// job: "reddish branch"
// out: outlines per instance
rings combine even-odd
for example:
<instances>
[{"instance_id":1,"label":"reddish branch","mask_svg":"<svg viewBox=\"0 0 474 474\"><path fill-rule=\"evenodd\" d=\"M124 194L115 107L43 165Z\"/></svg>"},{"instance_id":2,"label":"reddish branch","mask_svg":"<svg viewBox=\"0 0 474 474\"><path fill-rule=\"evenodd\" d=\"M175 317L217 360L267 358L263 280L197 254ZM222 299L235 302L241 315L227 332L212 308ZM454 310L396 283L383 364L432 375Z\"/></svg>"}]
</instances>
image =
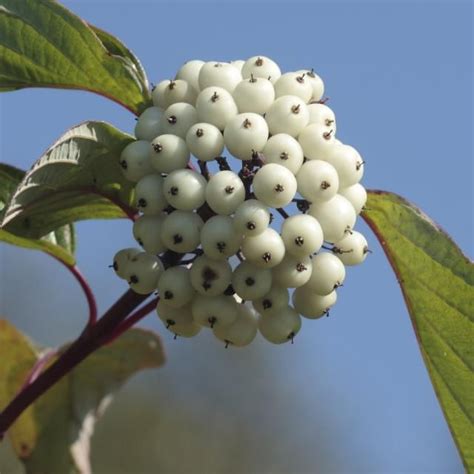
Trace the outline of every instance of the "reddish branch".
<instances>
[{"instance_id":1,"label":"reddish branch","mask_svg":"<svg viewBox=\"0 0 474 474\"><path fill-rule=\"evenodd\" d=\"M120 324L146 297L129 290L116 302L109 309L92 327L88 325L78 339L66 348L60 355L56 362L49 367L30 384L16 396L0 415L0 440L6 432L24 410L69 372L93 352L103 345L104 341Z\"/></svg>"}]
</instances>

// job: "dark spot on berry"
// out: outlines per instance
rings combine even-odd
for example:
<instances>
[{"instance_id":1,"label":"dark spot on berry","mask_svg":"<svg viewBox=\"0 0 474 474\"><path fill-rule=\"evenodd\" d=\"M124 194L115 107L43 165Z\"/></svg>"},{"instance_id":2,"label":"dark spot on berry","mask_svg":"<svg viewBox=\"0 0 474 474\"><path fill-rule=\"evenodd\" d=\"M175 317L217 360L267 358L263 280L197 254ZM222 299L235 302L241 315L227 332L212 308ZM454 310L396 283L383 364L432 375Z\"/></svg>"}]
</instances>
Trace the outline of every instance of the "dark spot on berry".
<instances>
[{"instance_id":1,"label":"dark spot on berry","mask_svg":"<svg viewBox=\"0 0 474 474\"><path fill-rule=\"evenodd\" d=\"M307 268L304 264L300 263L299 262L296 266L296 270L299 272L303 272L303 271L307 270Z\"/></svg>"},{"instance_id":2,"label":"dark spot on berry","mask_svg":"<svg viewBox=\"0 0 474 474\"><path fill-rule=\"evenodd\" d=\"M198 128L196 131L196 136L198 137L202 137L204 134L204 130L202 128Z\"/></svg>"},{"instance_id":3,"label":"dark spot on berry","mask_svg":"<svg viewBox=\"0 0 474 474\"><path fill-rule=\"evenodd\" d=\"M217 318L213 316L212 316L208 318L208 321L211 328L213 328L217 321Z\"/></svg>"},{"instance_id":4,"label":"dark spot on berry","mask_svg":"<svg viewBox=\"0 0 474 474\"><path fill-rule=\"evenodd\" d=\"M120 167L121 165L122 169L126 170L128 168L128 164L126 160L121 160L120 163Z\"/></svg>"},{"instance_id":5,"label":"dark spot on berry","mask_svg":"<svg viewBox=\"0 0 474 474\"><path fill-rule=\"evenodd\" d=\"M163 146L159 143L154 143L153 145L153 149L156 153L160 153L163 149Z\"/></svg>"},{"instance_id":6,"label":"dark spot on berry","mask_svg":"<svg viewBox=\"0 0 474 474\"><path fill-rule=\"evenodd\" d=\"M297 236L294 240L295 244L298 246L302 246L304 243L304 238L300 236Z\"/></svg>"},{"instance_id":7,"label":"dark spot on berry","mask_svg":"<svg viewBox=\"0 0 474 474\"><path fill-rule=\"evenodd\" d=\"M209 290L212 286L208 281L204 281L202 285L202 286L205 291Z\"/></svg>"},{"instance_id":8,"label":"dark spot on berry","mask_svg":"<svg viewBox=\"0 0 474 474\"><path fill-rule=\"evenodd\" d=\"M267 263L271 261L272 257L270 252L266 252L262 255L262 259Z\"/></svg>"},{"instance_id":9,"label":"dark spot on berry","mask_svg":"<svg viewBox=\"0 0 474 474\"><path fill-rule=\"evenodd\" d=\"M252 126L252 122L247 118L246 118L243 123L242 126L245 128L250 128Z\"/></svg>"},{"instance_id":10,"label":"dark spot on berry","mask_svg":"<svg viewBox=\"0 0 474 474\"><path fill-rule=\"evenodd\" d=\"M300 104L296 104L298 105L293 105L291 108L291 112L294 114L299 114L301 108Z\"/></svg>"},{"instance_id":11,"label":"dark spot on berry","mask_svg":"<svg viewBox=\"0 0 474 474\"><path fill-rule=\"evenodd\" d=\"M177 122L177 117L173 115L167 118L168 123L172 124L176 124Z\"/></svg>"},{"instance_id":12,"label":"dark spot on berry","mask_svg":"<svg viewBox=\"0 0 474 474\"><path fill-rule=\"evenodd\" d=\"M211 95L211 100L212 102L216 102L219 98L219 96L217 92L214 92L212 96Z\"/></svg>"},{"instance_id":13,"label":"dark spot on berry","mask_svg":"<svg viewBox=\"0 0 474 474\"><path fill-rule=\"evenodd\" d=\"M147 206L147 202L144 198L140 198L137 203L139 208L145 208Z\"/></svg>"},{"instance_id":14,"label":"dark spot on berry","mask_svg":"<svg viewBox=\"0 0 474 474\"><path fill-rule=\"evenodd\" d=\"M284 190L284 186L280 184L277 184L274 189L276 193L277 192L283 192Z\"/></svg>"},{"instance_id":15,"label":"dark spot on berry","mask_svg":"<svg viewBox=\"0 0 474 474\"><path fill-rule=\"evenodd\" d=\"M331 185L328 181L322 181L320 187L324 190L328 189Z\"/></svg>"},{"instance_id":16,"label":"dark spot on berry","mask_svg":"<svg viewBox=\"0 0 474 474\"><path fill-rule=\"evenodd\" d=\"M260 67L261 66L263 65L264 61L261 57L258 57L255 62L255 65Z\"/></svg>"},{"instance_id":17,"label":"dark spot on berry","mask_svg":"<svg viewBox=\"0 0 474 474\"><path fill-rule=\"evenodd\" d=\"M203 279L207 281L211 281L217 279L218 276L216 272L210 267L205 267L202 272L202 275Z\"/></svg>"},{"instance_id":18,"label":"dark spot on berry","mask_svg":"<svg viewBox=\"0 0 474 474\"><path fill-rule=\"evenodd\" d=\"M246 278L245 283L247 286L253 286L255 283L255 279L251 277L247 277L249 278Z\"/></svg>"},{"instance_id":19,"label":"dark spot on berry","mask_svg":"<svg viewBox=\"0 0 474 474\"><path fill-rule=\"evenodd\" d=\"M256 226L255 222L251 221L249 221L248 223L247 221L246 228L249 230L255 230Z\"/></svg>"},{"instance_id":20,"label":"dark spot on berry","mask_svg":"<svg viewBox=\"0 0 474 474\"><path fill-rule=\"evenodd\" d=\"M262 303L263 308L266 310L271 308L272 307L272 303L271 300L267 299L264 299Z\"/></svg>"},{"instance_id":21,"label":"dark spot on berry","mask_svg":"<svg viewBox=\"0 0 474 474\"><path fill-rule=\"evenodd\" d=\"M290 155L286 152L282 152L280 155L280 159L285 161L288 160L289 156Z\"/></svg>"},{"instance_id":22,"label":"dark spot on berry","mask_svg":"<svg viewBox=\"0 0 474 474\"><path fill-rule=\"evenodd\" d=\"M117 261L114 261L112 265L113 269L116 271L118 271L118 265Z\"/></svg>"},{"instance_id":23,"label":"dark spot on berry","mask_svg":"<svg viewBox=\"0 0 474 474\"><path fill-rule=\"evenodd\" d=\"M169 90L173 90L175 88L176 84L177 83L173 80L170 80L170 82L168 86Z\"/></svg>"},{"instance_id":24,"label":"dark spot on berry","mask_svg":"<svg viewBox=\"0 0 474 474\"><path fill-rule=\"evenodd\" d=\"M235 291L232 285L229 285L224 292L224 295L229 296L231 296L235 294Z\"/></svg>"},{"instance_id":25,"label":"dark spot on berry","mask_svg":"<svg viewBox=\"0 0 474 474\"><path fill-rule=\"evenodd\" d=\"M177 323L173 320L169 319L166 320L167 326L165 327L170 328L168 327L173 326Z\"/></svg>"},{"instance_id":26,"label":"dark spot on berry","mask_svg":"<svg viewBox=\"0 0 474 474\"><path fill-rule=\"evenodd\" d=\"M173 243L175 244L179 244L183 242L183 238L180 234L177 234L173 235Z\"/></svg>"},{"instance_id":27,"label":"dark spot on berry","mask_svg":"<svg viewBox=\"0 0 474 474\"><path fill-rule=\"evenodd\" d=\"M129 283L133 284L137 284L139 281L138 277L135 275L131 275L130 278Z\"/></svg>"},{"instance_id":28,"label":"dark spot on berry","mask_svg":"<svg viewBox=\"0 0 474 474\"><path fill-rule=\"evenodd\" d=\"M175 186L172 186L168 192L173 196L176 196L178 194L179 190L179 188Z\"/></svg>"},{"instance_id":29,"label":"dark spot on berry","mask_svg":"<svg viewBox=\"0 0 474 474\"><path fill-rule=\"evenodd\" d=\"M226 243L221 241L222 242L218 242L217 241L216 246L219 252L223 253L226 247Z\"/></svg>"},{"instance_id":30,"label":"dark spot on berry","mask_svg":"<svg viewBox=\"0 0 474 474\"><path fill-rule=\"evenodd\" d=\"M173 299L174 296L172 292L168 290L167 289L164 293L164 299L168 300Z\"/></svg>"},{"instance_id":31,"label":"dark spot on berry","mask_svg":"<svg viewBox=\"0 0 474 474\"><path fill-rule=\"evenodd\" d=\"M297 82L301 84L303 84L305 82L304 79L305 74L300 75L302 76L297 76L296 79Z\"/></svg>"},{"instance_id":32,"label":"dark spot on berry","mask_svg":"<svg viewBox=\"0 0 474 474\"><path fill-rule=\"evenodd\" d=\"M229 185L225 187L225 192L228 194L232 194L234 192L235 188L235 187Z\"/></svg>"}]
</instances>

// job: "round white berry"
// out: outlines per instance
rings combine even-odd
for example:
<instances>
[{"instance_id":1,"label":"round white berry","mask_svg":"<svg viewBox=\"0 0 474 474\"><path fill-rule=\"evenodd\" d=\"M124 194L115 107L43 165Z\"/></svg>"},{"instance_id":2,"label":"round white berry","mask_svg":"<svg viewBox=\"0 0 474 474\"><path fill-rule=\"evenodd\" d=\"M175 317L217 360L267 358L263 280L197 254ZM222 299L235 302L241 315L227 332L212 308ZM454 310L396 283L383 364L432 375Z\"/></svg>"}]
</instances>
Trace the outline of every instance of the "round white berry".
<instances>
[{"instance_id":1,"label":"round white berry","mask_svg":"<svg viewBox=\"0 0 474 474\"><path fill-rule=\"evenodd\" d=\"M321 100L324 94L324 84L321 78L312 70L301 70L296 72L299 74L305 74L305 78L311 86L312 90L311 100L316 102Z\"/></svg>"},{"instance_id":2,"label":"round white berry","mask_svg":"<svg viewBox=\"0 0 474 474\"><path fill-rule=\"evenodd\" d=\"M146 215L153 215L160 214L168 205L163 193L163 178L157 174L150 174L145 176L136 184L135 191L135 199L136 205L140 212Z\"/></svg>"},{"instance_id":3,"label":"round white berry","mask_svg":"<svg viewBox=\"0 0 474 474\"><path fill-rule=\"evenodd\" d=\"M278 208L284 207L290 203L296 194L297 186L297 182L295 176L284 166L274 163L270 163L263 166L255 175L253 181L253 189L255 196L265 204L271 207Z\"/></svg>"},{"instance_id":4,"label":"round white berry","mask_svg":"<svg viewBox=\"0 0 474 474\"><path fill-rule=\"evenodd\" d=\"M233 117L238 114L238 109L232 96L228 91L220 87L208 87L200 92L196 101L196 108L199 121L209 123L215 126L220 130L224 130L227 123Z\"/></svg>"},{"instance_id":5,"label":"round white berry","mask_svg":"<svg viewBox=\"0 0 474 474\"><path fill-rule=\"evenodd\" d=\"M192 337L199 333L202 327L194 322L191 310L191 305L189 304L185 306L177 308L170 306L160 298L160 300L157 305L156 311L160 319L168 330L176 336L185 337Z\"/></svg>"},{"instance_id":6,"label":"round white berry","mask_svg":"<svg viewBox=\"0 0 474 474\"><path fill-rule=\"evenodd\" d=\"M336 303L337 297L336 291L333 291L327 295L322 296L315 293L310 289L305 286L295 289L295 290L292 296L292 301L296 311L303 316L309 319L317 319L328 314L329 309Z\"/></svg>"},{"instance_id":7,"label":"round white berry","mask_svg":"<svg viewBox=\"0 0 474 474\"><path fill-rule=\"evenodd\" d=\"M281 233L287 252L295 257L300 258L307 256L319 251L323 243L323 231L318 221L313 217L307 214L300 214L288 217L283 223Z\"/></svg>"},{"instance_id":8,"label":"round white berry","mask_svg":"<svg viewBox=\"0 0 474 474\"><path fill-rule=\"evenodd\" d=\"M302 148L296 139L285 133L280 133L271 136L268 140L262 152L266 163L275 163L283 166L289 169L295 176L301 167L304 157Z\"/></svg>"},{"instance_id":9,"label":"round white berry","mask_svg":"<svg viewBox=\"0 0 474 474\"><path fill-rule=\"evenodd\" d=\"M330 293L335 289L343 284L346 274L345 268L340 259L331 253L327 252L322 252L312 258L313 271L311 276L306 285L307 288L319 295L326 295Z\"/></svg>"},{"instance_id":10,"label":"round white berry","mask_svg":"<svg viewBox=\"0 0 474 474\"><path fill-rule=\"evenodd\" d=\"M198 115L194 106L190 104L182 102L178 102L169 106L164 112L161 118L160 129L160 134L171 134L179 136L184 140L188 131L192 125L198 122Z\"/></svg>"},{"instance_id":11,"label":"round white berry","mask_svg":"<svg viewBox=\"0 0 474 474\"><path fill-rule=\"evenodd\" d=\"M201 231L201 243L204 253L209 257L216 260L228 258L233 255L239 250L243 235L236 232L233 223L233 219L227 216L218 215L210 218L204 225Z\"/></svg>"},{"instance_id":12,"label":"round white berry","mask_svg":"<svg viewBox=\"0 0 474 474\"><path fill-rule=\"evenodd\" d=\"M169 173L177 169L185 168L189 160L190 156L188 148L185 141L181 137L171 134L163 134L154 139L149 146L149 151L151 162L155 170L161 173Z\"/></svg>"},{"instance_id":13,"label":"round white berry","mask_svg":"<svg viewBox=\"0 0 474 474\"><path fill-rule=\"evenodd\" d=\"M189 169L179 169L171 172L164 180L163 187L164 195L168 203L173 207L180 210L189 211L196 209L202 206L205 201L205 191L207 183L206 179L201 174Z\"/></svg>"},{"instance_id":14,"label":"round white berry","mask_svg":"<svg viewBox=\"0 0 474 474\"><path fill-rule=\"evenodd\" d=\"M232 286L236 293L244 300L249 300L251 301L260 298L270 291L272 283L272 272L268 269L258 268L252 264L246 261L239 264L234 271L232 277Z\"/></svg>"},{"instance_id":15,"label":"round white berry","mask_svg":"<svg viewBox=\"0 0 474 474\"><path fill-rule=\"evenodd\" d=\"M276 99L283 96L296 96L302 99L303 103L308 103L311 98L313 90L311 84L307 79L305 73L290 72L283 75L274 83Z\"/></svg>"},{"instance_id":16,"label":"round white berry","mask_svg":"<svg viewBox=\"0 0 474 474\"><path fill-rule=\"evenodd\" d=\"M198 60L192 60L183 64L177 72L176 79L180 79L188 82L195 90L195 91L199 92L200 88L199 83L199 74L202 67L205 64L204 61Z\"/></svg>"},{"instance_id":17,"label":"round white berry","mask_svg":"<svg viewBox=\"0 0 474 474\"><path fill-rule=\"evenodd\" d=\"M224 142L229 152L238 159L243 160L250 160L254 152L258 152L262 151L267 141L269 133L267 123L263 117L254 113L241 113L229 120L224 130Z\"/></svg>"},{"instance_id":18,"label":"round white berry","mask_svg":"<svg viewBox=\"0 0 474 474\"><path fill-rule=\"evenodd\" d=\"M245 189L243 184L238 175L231 171L225 170L217 173L210 178L206 188L206 201L211 209L218 214L228 215L232 214L245 199Z\"/></svg>"},{"instance_id":19,"label":"round white berry","mask_svg":"<svg viewBox=\"0 0 474 474\"><path fill-rule=\"evenodd\" d=\"M190 273L190 269L180 266L175 266L169 268L163 272L158 282L157 288L161 299L169 306L174 308L178 308L182 307L190 302L196 293L191 284Z\"/></svg>"},{"instance_id":20,"label":"round white berry","mask_svg":"<svg viewBox=\"0 0 474 474\"><path fill-rule=\"evenodd\" d=\"M233 297L224 295L210 296L197 294L191 304L191 308L194 321L202 326L214 328L214 327L230 325L236 320L238 313L238 304Z\"/></svg>"},{"instance_id":21,"label":"round white berry","mask_svg":"<svg viewBox=\"0 0 474 474\"><path fill-rule=\"evenodd\" d=\"M263 56L255 56L246 60L242 68L242 75L244 79L249 79L252 75L257 78L264 78L270 80L273 84L281 77L281 72L279 67L274 61L267 57Z\"/></svg>"},{"instance_id":22,"label":"round white berry","mask_svg":"<svg viewBox=\"0 0 474 474\"><path fill-rule=\"evenodd\" d=\"M323 159L328 162L337 170L339 177L340 187L347 187L357 183L361 180L364 170L364 162L357 150L349 145L337 145L337 144L328 150Z\"/></svg>"},{"instance_id":23,"label":"round white berry","mask_svg":"<svg viewBox=\"0 0 474 474\"><path fill-rule=\"evenodd\" d=\"M203 255L195 259L190 270L191 282L196 291L202 295L215 296L222 294L227 289L231 282L232 273L232 269L229 263L224 260L214 260L204 255Z\"/></svg>"},{"instance_id":24,"label":"round white berry","mask_svg":"<svg viewBox=\"0 0 474 474\"><path fill-rule=\"evenodd\" d=\"M261 268L271 268L276 266L282 261L285 254L285 247L283 241L277 231L269 227L256 236L248 236L244 238L242 245L242 252L245 258L255 265Z\"/></svg>"},{"instance_id":25,"label":"round white berry","mask_svg":"<svg viewBox=\"0 0 474 474\"><path fill-rule=\"evenodd\" d=\"M150 161L149 142L142 140L134 141L128 144L123 150L120 157L120 164L123 175L128 181L137 182L146 175L153 172L153 168Z\"/></svg>"},{"instance_id":26,"label":"round white berry","mask_svg":"<svg viewBox=\"0 0 474 474\"><path fill-rule=\"evenodd\" d=\"M312 263L310 257L295 257L287 253L280 264L272 269L273 280L274 284L285 288L295 288L300 287L307 283L312 273Z\"/></svg>"},{"instance_id":27,"label":"round white berry","mask_svg":"<svg viewBox=\"0 0 474 474\"><path fill-rule=\"evenodd\" d=\"M140 140L145 140L150 141L160 134L160 123L163 111L157 107L149 107L141 114L136 123L135 130L135 136Z\"/></svg>"},{"instance_id":28,"label":"round white berry","mask_svg":"<svg viewBox=\"0 0 474 474\"><path fill-rule=\"evenodd\" d=\"M164 251L166 248L161 239L161 234L163 223L165 218L165 214L160 214L156 215L143 215L136 219L133 225L133 235L138 244L148 253L153 254L158 254Z\"/></svg>"},{"instance_id":29,"label":"round white berry","mask_svg":"<svg viewBox=\"0 0 474 474\"><path fill-rule=\"evenodd\" d=\"M240 71L229 63L224 63L211 61L204 64L200 70L199 81L200 89L202 90L208 87L220 87L232 93L237 85L242 79Z\"/></svg>"},{"instance_id":30,"label":"round white berry","mask_svg":"<svg viewBox=\"0 0 474 474\"><path fill-rule=\"evenodd\" d=\"M324 160L327 154L332 147L335 146L334 141L334 131L325 126L317 124L310 124L304 128L298 136L298 140L303 150L305 157L310 160Z\"/></svg>"},{"instance_id":31,"label":"round white berry","mask_svg":"<svg viewBox=\"0 0 474 474\"><path fill-rule=\"evenodd\" d=\"M123 279L127 279L127 267L131 259L138 254L141 253L141 250L136 248L126 248L117 252L114 257L112 267L119 278Z\"/></svg>"},{"instance_id":32,"label":"round white berry","mask_svg":"<svg viewBox=\"0 0 474 474\"><path fill-rule=\"evenodd\" d=\"M236 87L233 93L233 97L236 103L240 113L250 112L260 114L264 114L269 109L275 98L275 93L273 85L268 79L252 77L251 78L242 80Z\"/></svg>"},{"instance_id":33,"label":"round white berry","mask_svg":"<svg viewBox=\"0 0 474 474\"><path fill-rule=\"evenodd\" d=\"M320 224L323 231L324 240L328 242L335 242L341 239L353 228L357 216L352 205L347 199L337 193L333 198L327 201L322 201L314 202L310 207L309 214L316 218Z\"/></svg>"},{"instance_id":34,"label":"round white berry","mask_svg":"<svg viewBox=\"0 0 474 474\"><path fill-rule=\"evenodd\" d=\"M342 239L334 243L333 251L345 265L352 266L362 263L366 258L369 252L367 240L365 238L362 234L356 231L353 231L348 234Z\"/></svg>"},{"instance_id":35,"label":"round white berry","mask_svg":"<svg viewBox=\"0 0 474 474\"><path fill-rule=\"evenodd\" d=\"M169 249L179 253L184 253L191 252L196 249L200 242L200 234L203 224L201 217L195 213L188 211L175 210L164 219L161 236L164 245Z\"/></svg>"},{"instance_id":36,"label":"round white berry","mask_svg":"<svg viewBox=\"0 0 474 474\"><path fill-rule=\"evenodd\" d=\"M303 164L296 176L298 192L306 199L311 202L318 201L326 201L332 198L336 195L339 188L339 178L336 169L330 164L321 160L309 160Z\"/></svg>"},{"instance_id":37,"label":"round white berry","mask_svg":"<svg viewBox=\"0 0 474 474\"><path fill-rule=\"evenodd\" d=\"M233 222L235 232L241 235L250 236L255 236L263 232L268 226L270 222L270 213L265 205L261 202L255 199L250 199L241 203L235 211Z\"/></svg>"},{"instance_id":38,"label":"round white berry","mask_svg":"<svg viewBox=\"0 0 474 474\"><path fill-rule=\"evenodd\" d=\"M335 134L337 129L336 124L336 120L334 112L329 107L324 104L318 103L312 103L307 106L309 113L309 124L317 124L333 130Z\"/></svg>"},{"instance_id":39,"label":"round white berry","mask_svg":"<svg viewBox=\"0 0 474 474\"><path fill-rule=\"evenodd\" d=\"M288 289L278 286L272 286L269 292L262 297L252 302L255 309L261 314L269 314L273 312L277 312L281 308L287 306L289 301L289 294Z\"/></svg>"},{"instance_id":40,"label":"round white berry","mask_svg":"<svg viewBox=\"0 0 474 474\"><path fill-rule=\"evenodd\" d=\"M248 304L237 304L237 316L233 323L228 325L216 325L213 329L213 333L219 340L236 347L242 347L251 343L256 337L258 326L258 315Z\"/></svg>"},{"instance_id":41,"label":"round white berry","mask_svg":"<svg viewBox=\"0 0 474 474\"><path fill-rule=\"evenodd\" d=\"M187 81L180 79L176 79L174 80L165 80L156 85L152 92L152 97L154 105L163 109L165 109L171 105L180 102L184 102L192 105L195 101L197 96L197 91Z\"/></svg>"},{"instance_id":42,"label":"round white berry","mask_svg":"<svg viewBox=\"0 0 474 474\"><path fill-rule=\"evenodd\" d=\"M164 267L161 261L157 256L143 252L136 255L131 258L126 270L126 278L129 283L131 289L137 293L146 295L156 290L159 278L164 271Z\"/></svg>"},{"instance_id":43,"label":"round white berry","mask_svg":"<svg viewBox=\"0 0 474 474\"><path fill-rule=\"evenodd\" d=\"M278 311L267 314L263 314L259 321L259 330L263 337L270 342L275 344L279 344L292 341L301 328L301 319L298 313L291 306L281 307Z\"/></svg>"},{"instance_id":44,"label":"round white berry","mask_svg":"<svg viewBox=\"0 0 474 474\"><path fill-rule=\"evenodd\" d=\"M309 113L306 104L301 98L295 96L287 95L275 100L268 110L265 116L270 133L274 135L281 133L285 133L290 135L296 138L307 125L309 120Z\"/></svg>"},{"instance_id":45,"label":"round white berry","mask_svg":"<svg viewBox=\"0 0 474 474\"><path fill-rule=\"evenodd\" d=\"M202 161L209 161L221 156L224 148L224 139L219 129L215 126L209 123L200 122L191 126L186 135L186 142L191 153L198 159Z\"/></svg>"},{"instance_id":46,"label":"round white berry","mask_svg":"<svg viewBox=\"0 0 474 474\"><path fill-rule=\"evenodd\" d=\"M341 189L337 192L350 201L353 206L355 210L356 214L360 214L362 211L367 201L367 194L366 189L359 183Z\"/></svg>"}]
</instances>

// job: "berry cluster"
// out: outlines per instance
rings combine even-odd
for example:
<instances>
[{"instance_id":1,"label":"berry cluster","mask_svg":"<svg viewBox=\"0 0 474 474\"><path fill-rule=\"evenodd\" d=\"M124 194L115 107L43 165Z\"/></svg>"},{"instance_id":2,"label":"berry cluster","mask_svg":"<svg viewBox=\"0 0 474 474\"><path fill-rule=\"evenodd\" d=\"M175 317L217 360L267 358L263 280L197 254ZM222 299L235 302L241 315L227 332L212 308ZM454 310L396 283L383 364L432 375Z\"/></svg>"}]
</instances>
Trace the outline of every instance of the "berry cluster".
<instances>
[{"instance_id":1,"label":"berry cluster","mask_svg":"<svg viewBox=\"0 0 474 474\"><path fill-rule=\"evenodd\" d=\"M135 129L136 140L123 150L119 161L125 177L135 183L135 201L140 213L133 226L133 235L142 249L123 249L116 254L113 265L118 276L126 280L134 291L145 295L157 291L160 297L156 311L166 327L176 335L191 337L207 326L227 345L244 346L253 340L258 330L269 342L280 343L292 340L301 328L301 315L312 320L326 315L336 301L336 290L345 280L345 266L363 263L369 250L364 236L352 228L366 201L366 191L360 183L365 164L355 148L336 140L336 117L323 99L324 83L311 69L282 74L278 65L268 57L258 56L229 63L193 60L184 64L174 79L160 82L152 91L154 106L145 110L138 119ZM277 231L272 209L285 219Z\"/></svg>"}]
</instances>

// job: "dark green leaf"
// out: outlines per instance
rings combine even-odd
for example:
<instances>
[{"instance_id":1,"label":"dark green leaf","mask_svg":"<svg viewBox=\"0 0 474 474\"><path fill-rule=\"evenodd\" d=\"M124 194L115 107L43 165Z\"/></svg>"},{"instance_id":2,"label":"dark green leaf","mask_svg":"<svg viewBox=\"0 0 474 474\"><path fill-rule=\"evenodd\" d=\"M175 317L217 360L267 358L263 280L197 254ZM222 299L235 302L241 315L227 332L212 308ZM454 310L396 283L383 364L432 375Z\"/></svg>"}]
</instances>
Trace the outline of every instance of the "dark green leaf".
<instances>
[{"instance_id":1,"label":"dark green leaf","mask_svg":"<svg viewBox=\"0 0 474 474\"><path fill-rule=\"evenodd\" d=\"M54 0L0 0L0 92L30 87L46 87L70 89L80 89L94 92L114 100L135 113L141 112L150 101L148 82L138 60L116 39L104 32L97 34L81 19Z\"/></svg>"},{"instance_id":2,"label":"dark green leaf","mask_svg":"<svg viewBox=\"0 0 474 474\"><path fill-rule=\"evenodd\" d=\"M160 367L164 362L164 356L160 339L153 332L132 328L115 341L94 353L53 387L24 412L9 431L9 436L17 456L24 462L27 473L66 473L75 472L90 473L89 448L90 438L96 421L110 401L113 393L135 373L143 369ZM37 352L29 340L6 321L0 320L0 407L5 406L15 395L24 382L38 356Z\"/></svg>"},{"instance_id":3,"label":"dark green leaf","mask_svg":"<svg viewBox=\"0 0 474 474\"><path fill-rule=\"evenodd\" d=\"M67 224L56 229L46 234L40 239L35 239L20 237L4 229L0 229L0 241L21 247L43 251L55 257L70 266L75 264L74 252L75 250L75 234L73 224ZM9 165L0 163L0 222L1 222L7 206L14 192L24 176L25 172Z\"/></svg>"},{"instance_id":4,"label":"dark green leaf","mask_svg":"<svg viewBox=\"0 0 474 474\"><path fill-rule=\"evenodd\" d=\"M131 206L133 185L124 178L119 165L119 157L122 150L134 138L103 122L86 122L75 127L64 134L32 167L26 174L15 192L9 205L6 210L2 225L4 229L20 236L34 238L39 238L56 228L79 220L98 218L116 218L124 216L124 210Z\"/></svg>"},{"instance_id":5,"label":"dark green leaf","mask_svg":"<svg viewBox=\"0 0 474 474\"><path fill-rule=\"evenodd\" d=\"M474 471L474 266L462 253L449 236L416 207L397 195L385 192L371 191L364 217L377 236L396 274L401 287L422 353L437 395L467 470Z\"/></svg>"}]
</instances>

